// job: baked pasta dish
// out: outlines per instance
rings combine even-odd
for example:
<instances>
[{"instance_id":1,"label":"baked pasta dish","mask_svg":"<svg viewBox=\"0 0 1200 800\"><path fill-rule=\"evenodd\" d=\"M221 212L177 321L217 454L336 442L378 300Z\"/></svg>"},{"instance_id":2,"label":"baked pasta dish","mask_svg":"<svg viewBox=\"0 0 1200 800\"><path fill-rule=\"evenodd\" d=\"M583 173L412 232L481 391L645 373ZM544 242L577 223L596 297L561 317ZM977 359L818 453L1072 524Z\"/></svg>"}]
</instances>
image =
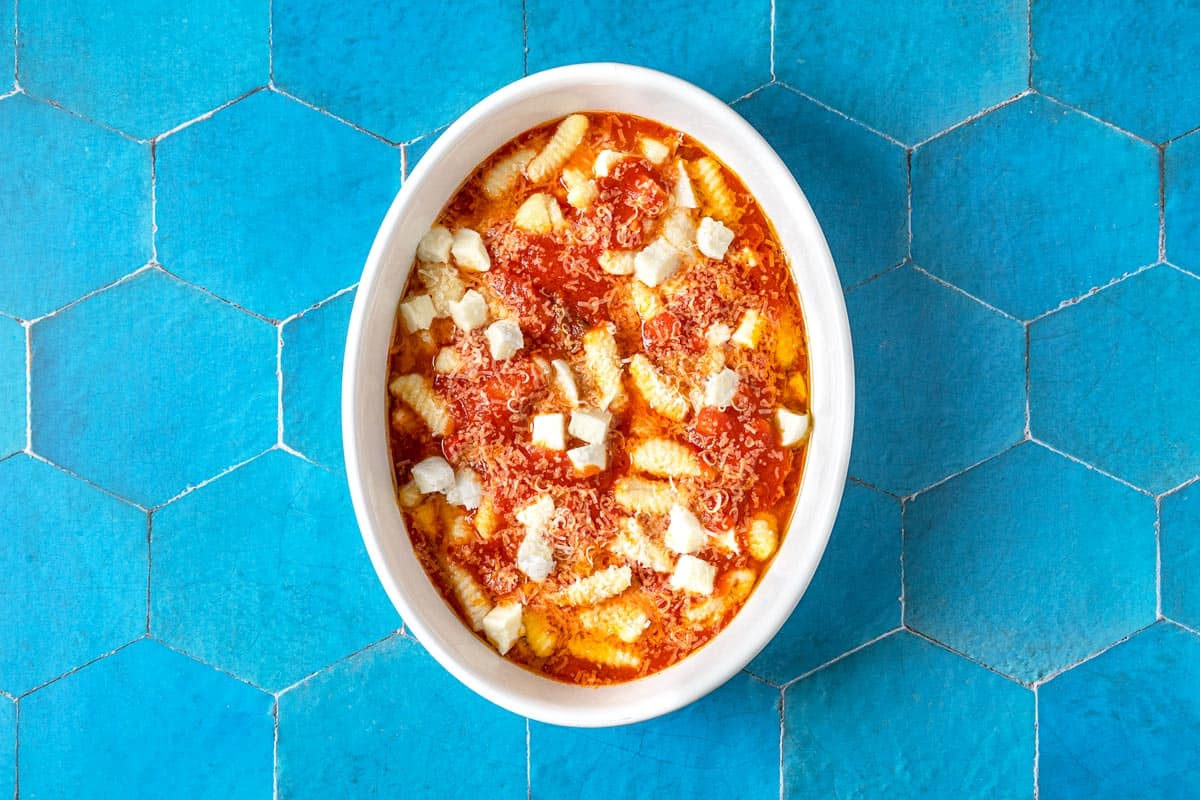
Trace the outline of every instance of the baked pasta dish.
<instances>
[{"instance_id":1,"label":"baked pasta dish","mask_svg":"<svg viewBox=\"0 0 1200 800\"><path fill-rule=\"evenodd\" d=\"M776 551L797 493L809 430L807 345L796 288L773 227L736 175L693 138L655 122L621 113L574 113L523 133L490 156L459 188L419 243L406 292L399 304L389 366L389 432L398 498L415 552L431 579L465 623L502 656L547 676L582 686L627 681L668 667L713 638L738 612Z\"/></svg>"}]
</instances>

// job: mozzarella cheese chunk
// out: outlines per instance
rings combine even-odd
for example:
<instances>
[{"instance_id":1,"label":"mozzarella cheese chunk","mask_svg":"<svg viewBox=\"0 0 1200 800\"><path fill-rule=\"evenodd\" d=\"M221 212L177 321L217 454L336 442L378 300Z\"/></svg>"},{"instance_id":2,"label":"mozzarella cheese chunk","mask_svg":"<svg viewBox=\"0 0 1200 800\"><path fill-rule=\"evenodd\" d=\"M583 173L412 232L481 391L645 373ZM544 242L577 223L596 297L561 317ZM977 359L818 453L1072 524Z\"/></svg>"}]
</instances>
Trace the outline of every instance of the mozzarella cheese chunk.
<instances>
[{"instance_id":1,"label":"mozzarella cheese chunk","mask_svg":"<svg viewBox=\"0 0 1200 800\"><path fill-rule=\"evenodd\" d=\"M639 145L642 152L645 157L654 164L660 164L670 155L670 149L666 144L656 139L648 137L641 137L639 140Z\"/></svg>"},{"instance_id":2,"label":"mozzarella cheese chunk","mask_svg":"<svg viewBox=\"0 0 1200 800\"><path fill-rule=\"evenodd\" d=\"M534 445L553 450L566 450L565 424L564 415L560 413L536 414L532 419L531 432L531 440Z\"/></svg>"},{"instance_id":3,"label":"mozzarella cheese chunk","mask_svg":"<svg viewBox=\"0 0 1200 800\"><path fill-rule=\"evenodd\" d=\"M749 309L745 313L738 327L733 333L731 337L732 342L746 349L752 349L756 347L761 337L763 322L761 314L756 309Z\"/></svg>"},{"instance_id":4,"label":"mozzarella cheese chunk","mask_svg":"<svg viewBox=\"0 0 1200 800\"><path fill-rule=\"evenodd\" d=\"M732 332L729 326L723 323L715 323L710 326L706 332L706 340L711 346L718 347L724 344L730 340Z\"/></svg>"},{"instance_id":5,"label":"mozzarella cheese chunk","mask_svg":"<svg viewBox=\"0 0 1200 800\"><path fill-rule=\"evenodd\" d=\"M596 409L582 408L572 410L568 430L571 435L590 444L603 444L606 440L608 435L612 417L608 412Z\"/></svg>"},{"instance_id":6,"label":"mozzarella cheese chunk","mask_svg":"<svg viewBox=\"0 0 1200 800\"><path fill-rule=\"evenodd\" d=\"M536 500L519 509L515 515L516 519L530 531L537 533L548 527L555 511L553 500L548 495L542 495Z\"/></svg>"},{"instance_id":7,"label":"mozzarella cheese chunk","mask_svg":"<svg viewBox=\"0 0 1200 800\"><path fill-rule=\"evenodd\" d=\"M510 358L524 346L523 334L518 324L510 320L499 320L489 325L485 332L492 358L496 360L506 360Z\"/></svg>"},{"instance_id":8,"label":"mozzarella cheese chunk","mask_svg":"<svg viewBox=\"0 0 1200 800\"><path fill-rule=\"evenodd\" d=\"M491 264L490 257L479 233L468 228L462 228L455 232L452 242L451 253L455 262L462 268L471 271L482 272L489 271Z\"/></svg>"},{"instance_id":9,"label":"mozzarella cheese chunk","mask_svg":"<svg viewBox=\"0 0 1200 800\"><path fill-rule=\"evenodd\" d=\"M606 250L599 255L598 262L604 272L614 275L629 275L634 273L634 260L636 255L634 251L622 250L618 251Z\"/></svg>"},{"instance_id":10,"label":"mozzarella cheese chunk","mask_svg":"<svg viewBox=\"0 0 1200 800\"><path fill-rule=\"evenodd\" d=\"M399 310L405 327L411 334L421 330L427 330L435 317L435 310L434 305L429 295L421 294L412 297L399 305Z\"/></svg>"},{"instance_id":11,"label":"mozzarella cheese chunk","mask_svg":"<svg viewBox=\"0 0 1200 800\"><path fill-rule=\"evenodd\" d=\"M578 405L580 401L579 390L572 370L569 364L563 359L556 359L551 362L556 382L565 399L573 405Z\"/></svg>"},{"instance_id":12,"label":"mozzarella cheese chunk","mask_svg":"<svg viewBox=\"0 0 1200 800\"><path fill-rule=\"evenodd\" d=\"M440 349L435 357L433 367L435 372L442 374L450 374L457 370L461 363L461 360L457 352L453 347L447 346Z\"/></svg>"},{"instance_id":13,"label":"mozzarella cheese chunk","mask_svg":"<svg viewBox=\"0 0 1200 800\"><path fill-rule=\"evenodd\" d=\"M648 286L655 287L672 276L678 271L681 260L679 251L666 240L662 238L658 238L634 257L634 273L636 278Z\"/></svg>"},{"instance_id":14,"label":"mozzarella cheese chunk","mask_svg":"<svg viewBox=\"0 0 1200 800\"><path fill-rule=\"evenodd\" d=\"M677 206L684 208L696 209L698 205L691 181L682 160L677 160L676 167L677 179L673 191L673 198Z\"/></svg>"},{"instance_id":15,"label":"mozzarella cheese chunk","mask_svg":"<svg viewBox=\"0 0 1200 800\"><path fill-rule=\"evenodd\" d=\"M583 209L589 206L598 194L598 189L594 180L589 179L581 170L567 167L562 172L562 182L567 190L566 200L569 204L578 209Z\"/></svg>"},{"instance_id":16,"label":"mozzarella cheese chunk","mask_svg":"<svg viewBox=\"0 0 1200 800\"><path fill-rule=\"evenodd\" d=\"M412 477L418 489L424 494L428 494L437 492L444 493L455 487L455 474L453 469L445 459L439 456L431 456L412 466Z\"/></svg>"},{"instance_id":17,"label":"mozzarella cheese chunk","mask_svg":"<svg viewBox=\"0 0 1200 800\"><path fill-rule=\"evenodd\" d=\"M597 177L608 177L613 166L625 157L623 153L607 149L601 151L594 162L593 171Z\"/></svg>"},{"instance_id":18,"label":"mozzarella cheese chunk","mask_svg":"<svg viewBox=\"0 0 1200 800\"><path fill-rule=\"evenodd\" d=\"M707 596L712 594L716 573L716 567L692 555L681 555L669 580L670 587L678 591L685 591Z\"/></svg>"},{"instance_id":19,"label":"mozzarella cheese chunk","mask_svg":"<svg viewBox=\"0 0 1200 800\"><path fill-rule=\"evenodd\" d=\"M702 549L707 539L707 534L695 515L687 509L679 505L674 505L669 512L670 519L664 539L665 545L672 551L682 554L690 554Z\"/></svg>"},{"instance_id":20,"label":"mozzarella cheese chunk","mask_svg":"<svg viewBox=\"0 0 1200 800\"><path fill-rule=\"evenodd\" d=\"M423 235L417 246L416 258L422 262L434 263L445 262L449 261L454 236L444 226L436 225L429 229L427 233Z\"/></svg>"},{"instance_id":21,"label":"mozzarella cheese chunk","mask_svg":"<svg viewBox=\"0 0 1200 800\"><path fill-rule=\"evenodd\" d=\"M721 222L705 216L700 222L696 232L696 240L697 246L701 253L707 257L718 260L723 259L726 252L734 237L734 233Z\"/></svg>"},{"instance_id":22,"label":"mozzarella cheese chunk","mask_svg":"<svg viewBox=\"0 0 1200 800\"><path fill-rule=\"evenodd\" d=\"M696 227L692 220L690 211L676 207L664 219L661 230L661 237L682 254L686 255L691 252L696 240Z\"/></svg>"},{"instance_id":23,"label":"mozzarella cheese chunk","mask_svg":"<svg viewBox=\"0 0 1200 800\"><path fill-rule=\"evenodd\" d=\"M595 444L589 444L567 450L566 454L576 470L584 475L607 469L607 451L605 445L601 443Z\"/></svg>"},{"instance_id":24,"label":"mozzarella cheese chunk","mask_svg":"<svg viewBox=\"0 0 1200 800\"><path fill-rule=\"evenodd\" d=\"M724 409L730 405L736 392L738 384L738 376L736 372L727 367L707 379L705 387L705 405Z\"/></svg>"},{"instance_id":25,"label":"mozzarella cheese chunk","mask_svg":"<svg viewBox=\"0 0 1200 800\"><path fill-rule=\"evenodd\" d=\"M554 569L553 551L539 532L529 531L522 541L517 551L516 564L518 569L534 581L543 581Z\"/></svg>"},{"instance_id":26,"label":"mozzarella cheese chunk","mask_svg":"<svg viewBox=\"0 0 1200 800\"><path fill-rule=\"evenodd\" d=\"M469 332L485 325L488 319L488 309L486 301L482 295L474 289L466 290L460 301L453 301L448 304L450 315L456 326L465 332Z\"/></svg>"},{"instance_id":27,"label":"mozzarella cheese chunk","mask_svg":"<svg viewBox=\"0 0 1200 800\"><path fill-rule=\"evenodd\" d=\"M482 618L482 629L486 636L496 647L499 653L503 655L511 648L520 634L523 609L522 603L510 603L496 606Z\"/></svg>"},{"instance_id":28,"label":"mozzarella cheese chunk","mask_svg":"<svg viewBox=\"0 0 1200 800\"><path fill-rule=\"evenodd\" d=\"M445 493L446 501L453 505L457 505L469 510L477 509L481 502L483 494L483 487L479 474L469 467L462 467L456 471L454 485Z\"/></svg>"},{"instance_id":29,"label":"mozzarella cheese chunk","mask_svg":"<svg viewBox=\"0 0 1200 800\"><path fill-rule=\"evenodd\" d=\"M808 414L798 414L782 407L776 410L776 419L780 434L780 445L787 447L794 446L802 441L808 435L810 424Z\"/></svg>"}]
</instances>

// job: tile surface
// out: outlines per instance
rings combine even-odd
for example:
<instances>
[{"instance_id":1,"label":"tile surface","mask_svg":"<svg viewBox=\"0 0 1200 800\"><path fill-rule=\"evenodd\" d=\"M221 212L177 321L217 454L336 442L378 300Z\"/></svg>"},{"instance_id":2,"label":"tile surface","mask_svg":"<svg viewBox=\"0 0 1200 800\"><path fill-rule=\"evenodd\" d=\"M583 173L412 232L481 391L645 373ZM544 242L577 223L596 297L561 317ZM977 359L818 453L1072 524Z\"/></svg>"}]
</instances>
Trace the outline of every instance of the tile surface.
<instances>
[{"instance_id":1,"label":"tile surface","mask_svg":"<svg viewBox=\"0 0 1200 800\"><path fill-rule=\"evenodd\" d=\"M771 86L733 106L757 128L785 161L817 214L844 285L851 286L903 260L908 250L907 179L904 149L779 85Z\"/></svg>"},{"instance_id":2,"label":"tile surface","mask_svg":"<svg viewBox=\"0 0 1200 800\"><path fill-rule=\"evenodd\" d=\"M691 798L779 798L779 691L742 673L705 698L673 714L649 722L618 728L582 730L532 723L530 731L531 790L535 797L605 800L614 797L657 796L685 796Z\"/></svg>"},{"instance_id":3,"label":"tile surface","mask_svg":"<svg viewBox=\"0 0 1200 800\"><path fill-rule=\"evenodd\" d=\"M378 225L399 184L400 159L397 150L274 92L261 92L163 141L159 148L157 171L158 260L169 270L255 312L278 320L301 310L356 282Z\"/></svg>"},{"instance_id":4,"label":"tile surface","mask_svg":"<svg viewBox=\"0 0 1200 800\"><path fill-rule=\"evenodd\" d=\"M1165 232L1166 256L1170 262L1196 273L1200 273L1200 133L1196 133L1172 143L1165 151Z\"/></svg>"},{"instance_id":5,"label":"tile surface","mask_svg":"<svg viewBox=\"0 0 1200 800\"><path fill-rule=\"evenodd\" d=\"M0 316L0 459L25 446L26 389L26 330L13 319Z\"/></svg>"},{"instance_id":6,"label":"tile surface","mask_svg":"<svg viewBox=\"0 0 1200 800\"><path fill-rule=\"evenodd\" d=\"M1156 3L1149 0L1119 0L1083 5L1063 0L1033 0L1031 17L1034 55L1033 86L1141 136L1158 142L1182 134L1200 124L1200 98L1194 90L1195 65L1200 56L1200 8L1193 3Z\"/></svg>"},{"instance_id":7,"label":"tile surface","mask_svg":"<svg viewBox=\"0 0 1200 800\"><path fill-rule=\"evenodd\" d=\"M151 165L149 148L97 127L61 110L19 95L0 100L0 139L5 153L0 169L0 231L0 311L26 319L36 318L143 266L152 256L150 187Z\"/></svg>"},{"instance_id":8,"label":"tile surface","mask_svg":"<svg viewBox=\"0 0 1200 800\"><path fill-rule=\"evenodd\" d=\"M407 793L424 798L521 798L526 796L525 721L484 701L460 685L411 639L398 636L357 654L282 695L279 706L279 797L284 798L343 798L400 796ZM457 769L451 769L446 753L450 747Z\"/></svg>"},{"instance_id":9,"label":"tile surface","mask_svg":"<svg viewBox=\"0 0 1200 800\"><path fill-rule=\"evenodd\" d=\"M22 798L625 797L1097 798L1196 797L1200 731L1200 424L1200 132L1200 95L1194 89L1200 19L1196 3L961 0L624 4L461 0L452 4L262 0L103 3L95 0L0 0L0 541L0 796ZM521 74L584 59L616 59L677 73L731 103L777 149L818 215L846 291L856 359L856 432L844 500L824 559L791 619L747 669L714 693L667 717L612 731L557 729L507 714L469 692L407 636L373 573L348 503L340 443L340 374L347 323L364 257L399 184L461 112Z\"/></svg>"},{"instance_id":10,"label":"tile surface","mask_svg":"<svg viewBox=\"0 0 1200 800\"><path fill-rule=\"evenodd\" d=\"M151 633L192 655L266 689L277 691L398 628L400 622L375 578L358 533L342 478L277 450L231 472L154 514L152 522Z\"/></svg>"},{"instance_id":11,"label":"tile surface","mask_svg":"<svg viewBox=\"0 0 1200 800\"><path fill-rule=\"evenodd\" d=\"M1162 563L1161 576L1163 615L1195 629L1200 629L1200 555L1200 483L1196 483L1181 491L1167 496L1161 502L1161 528L1160 535Z\"/></svg>"},{"instance_id":12,"label":"tile surface","mask_svg":"<svg viewBox=\"0 0 1200 800\"><path fill-rule=\"evenodd\" d=\"M31 402L34 451L120 495L143 505L156 505L272 445L276 432L275 331L269 326L159 272L150 270L32 327L32 360L41 367L31 374Z\"/></svg>"},{"instance_id":13,"label":"tile surface","mask_svg":"<svg viewBox=\"0 0 1200 800\"><path fill-rule=\"evenodd\" d=\"M508 0L498 3L475 0L454 3L452 8L422 3L343 3L332 0L305 2L278 0L272 4L273 61L275 82L280 88L396 143L412 139L446 124L488 93L522 76L523 25L521 3ZM415 83L424 87L418 92L411 91Z\"/></svg>"},{"instance_id":14,"label":"tile surface","mask_svg":"<svg viewBox=\"0 0 1200 800\"><path fill-rule=\"evenodd\" d=\"M899 632L789 687L785 694L783 756L785 797L952 797L1029 798L1032 794L1034 696L1031 692L908 633Z\"/></svg>"},{"instance_id":15,"label":"tile surface","mask_svg":"<svg viewBox=\"0 0 1200 800\"><path fill-rule=\"evenodd\" d=\"M1200 739L1195 734L1200 721L1200 639L1167 623L1161 623L1043 686L1039 696L1039 725L1042 784L1041 796L1050 800L1062 798L1091 798L1095 800L1138 796L1177 800L1194 797L1197 789L1195 766L1200 756ZM1154 691L1138 690L1145 686L1157 687Z\"/></svg>"},{"instance_id":16,"label":"tile surface","mask_svg":"<svg viewBox=\"0 0 1200 800\"><path fill-rule=\"evenodd\" d=\"M1162 492L1200 473L1200 423L1197 418L1200 378L1194 364L1200 363L1200 280L1160 265L1031 326L1030 377L1031 430L1034 436L1149 491Z\"/></svg>"},{"instance_id":17,"label":"tile surface","mask_svg":"<svg viewBox=\"0 0 1200 800\"><path fill-rule=\"evenodd\" d=\"M148 0L112 4L98 0L24 0L20 3L19 76L22 86L36 96L44 97L143 140L158 135L268 82L268 8L257 0L185 0L167 6Z\"/></svg>"},{"instance_id":18,"label":"tile surface","mask_svg":"<svg viewBox=\"0 0 1200 800\"><path fill-rule=\"evenodd\" d=\"M771 6L762 0L739 3L675 0L656 3L650 7L610 0L590 5L588 14L580 14L577 7L548 0L530 0L526 7L528 31L528 69L529 73L564 64L595 61L612 61L634 63L675 74L698 85L728 102L768 82L771 77L769 37ZM614 31L639 31L637 36L614 35Z\"/></svg>"},{"instance_id":19,"label":"tile surface","mask_svg":"<svg viewBox=\"0 0 1200 800\"><path fill-rule=\"evenodd\" d=\"M286 444L326 467L341 471L344 467L341 439L340 407L343 350L354 294L348 293L285 324L282 329L282 357L283 439Z\"/></svg>"},{"instance_id":20,"label":"tile surface","mask_svg":"<svg viewBox=\"0 0 1200 800\"><path fill-rule=\"evenodd\" d=\"M1079 660L1155 620L1155 511L1153 499L1034 444L1024 444L923 494L909 505L905 513L906 622L915 629L1020 680L1029 683Z\"/></svg>"},{"instance_id":21,"label":"tile surface","mask_svg":"<svg viewBox=\"0 0 1200 800\"><path fill-rule=\"evenodd\" d=\"M21 700L20 787L22 798L154 798L173 795L184 786L190 798L259 798L270 795L272 786L272 697L148 640L140 641Z\"/></svg>"},{"instance_id":22,"label":"tile surface","mask_svg":"<svg viewBox=\"0 0 1200 800\"><path fill-rule=\"evenodd\" d=\"M916 263L955 285L1018 318L1029 319L1158 258L1158 155L1154 149L1083 115L1033 95L1001 108L916 150L913 156L913 257Z\"/></svg>"},{"instance_id":23,"label":"tile surface","mask_svg":"<svg viewBox=\"0 0 1200 800\"><path fill-rule=\"evenodd\" d=\"M147 514L46 464L21 454L0 463L0 530L5 531L5 547L0 550L0 574L7 576L0 586L0 676L0 689L18 695L131 641L146 632Z\"/></svg>"},{"instance_id":24,"label":"tile surface","mask_svg":"<svg viewBox=\"0 0 1200 800\"><path fill-rule=\"evenodd\" d=\"M1027 4L1013 0L985 0L973 3L969 12L949 0L924 0L899 6L878 0L820 3L780 3L776 11L775 71L781 80L860 121L911 145L1022 91L1028 85Z\"/></svg>"},{"instance_id":25,"label":"tile surface","mask_svg":"<svg viewBox=\"0 0 1200 800\"><path fill-rule=\"evenodd\" d=\"M854 345L857 396L854 443L850 467L851 475L893 493L907 494L928 486L1021 440L1024 412L1024 334L1020 326L906 266L848 293L847 301Z\"/></svg>"},{"instance_id":26,"label":"tile surface","mask_svg":"<svg viewBox=\"0 0 1200 800\"><path fill-rule=\"evenodd\" d=\"M848 481L835 527L820 566L803 598L783 628L747 668L752 672L775 683L785 683L900 625L901 512L899 502L879 492Z\"/></svg>"}]
</instances>

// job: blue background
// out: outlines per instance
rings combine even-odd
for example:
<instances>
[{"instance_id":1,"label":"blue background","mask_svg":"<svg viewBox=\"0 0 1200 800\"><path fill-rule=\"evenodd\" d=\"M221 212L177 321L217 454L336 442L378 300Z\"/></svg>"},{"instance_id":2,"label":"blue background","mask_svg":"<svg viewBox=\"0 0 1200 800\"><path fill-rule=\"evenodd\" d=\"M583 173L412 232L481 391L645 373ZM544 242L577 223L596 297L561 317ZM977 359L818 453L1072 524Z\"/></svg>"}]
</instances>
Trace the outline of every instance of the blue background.
<instances>
[{"instance_id":1,"label":"blue background","mask_svg":"<svg viewBox=\"0 0 1200 800\"><path fill-rule=\"evenodd\" d=\"M1200 228L1200 5L1129 0L753 2L376 4L286 0L0 1L0 794L32 798L652 797L726 798L1200 798ZM632 727L587 732L532 723L491 706L455 683L407 633L372 574L348 504L337 424L341 350L357 275L389 200L440 129L490 91L533 70L598 58L642 63L686 77L734 105L780 152L815 207L846 287L858 373L858 418L847 495L822 566L792 619L748 669L711 695L670 716Z\"/></svg>"}]
</instances>

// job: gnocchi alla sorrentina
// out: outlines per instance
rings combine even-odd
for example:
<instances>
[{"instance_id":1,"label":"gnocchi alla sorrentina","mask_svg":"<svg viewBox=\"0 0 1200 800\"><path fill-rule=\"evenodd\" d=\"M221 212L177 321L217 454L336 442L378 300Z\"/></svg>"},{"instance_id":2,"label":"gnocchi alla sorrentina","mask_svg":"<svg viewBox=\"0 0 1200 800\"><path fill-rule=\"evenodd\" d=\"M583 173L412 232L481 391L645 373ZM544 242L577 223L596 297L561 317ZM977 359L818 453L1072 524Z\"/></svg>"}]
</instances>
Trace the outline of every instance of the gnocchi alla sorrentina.
<instances>
[{"instance_id":1,"label":"gnocchi alla sorrentina","mask_svg":"<svg viewBox=\"0 0 1200 800\"><path fill-rule=\"evenodd\" d=\"M657 122L624 114L582 111L518 135L486 159L456 192L417 247L406 292L398 305L389 365L389 434L399 505L415 552L430 578L465 625L502 657L554 679L587 686L632 680L671 666L711 640L740 611L780 546L800 483L811 426L807 338L795 284L772 225L736 174L697 140Z\"/></svg>"}]
</instances>

